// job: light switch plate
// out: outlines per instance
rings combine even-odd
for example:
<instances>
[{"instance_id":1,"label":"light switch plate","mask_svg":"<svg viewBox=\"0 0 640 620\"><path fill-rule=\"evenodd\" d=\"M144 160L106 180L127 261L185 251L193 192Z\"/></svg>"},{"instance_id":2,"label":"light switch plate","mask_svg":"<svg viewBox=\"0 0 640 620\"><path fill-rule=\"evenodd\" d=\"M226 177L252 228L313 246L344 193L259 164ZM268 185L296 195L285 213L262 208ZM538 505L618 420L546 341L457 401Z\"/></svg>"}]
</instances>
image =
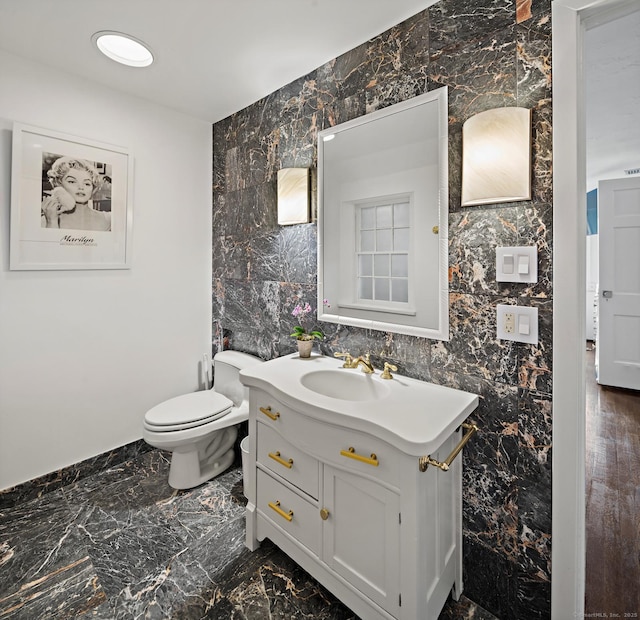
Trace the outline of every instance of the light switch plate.
<instances>
[{"instance_id":1,"label":"light switch plate","mask_svg":"<svg viewBox=\"0 0 640 620\"><path fill-rule=\"evenodd\" d=\"M497 304L497 335L498 339L507 340L532 344L538 344L538 309L534 307L506 305L507 304ZM527 321L528 319L528 334L522 332L526 332Z\"/></svg>"},{"instance_id":2,"label":"light switch plate","mask_svg":"<svg viewBox=\"0 0 640 620\"><path fill-rule=\"evenodd\" d=\"M496 247L496 281L501 282L527 282L534 283L538 281L537 254L537 246L519 246L517 247ZM528 259L529 268L527 273L520 273L519 266Z\"/></svg>"}]
</instances>

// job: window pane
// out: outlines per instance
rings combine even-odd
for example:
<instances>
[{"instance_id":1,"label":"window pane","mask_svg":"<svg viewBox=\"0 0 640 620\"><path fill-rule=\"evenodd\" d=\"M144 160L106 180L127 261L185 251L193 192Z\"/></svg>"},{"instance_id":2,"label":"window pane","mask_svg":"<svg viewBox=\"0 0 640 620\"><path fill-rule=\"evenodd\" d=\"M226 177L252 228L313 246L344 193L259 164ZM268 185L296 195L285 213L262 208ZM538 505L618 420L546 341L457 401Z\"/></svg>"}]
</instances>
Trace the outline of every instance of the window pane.
<instances>
[{"instance_id":1,"label":"window pane","mask_svg":"<svg viewBox=\"0 0 640 620\"><path fill-rule=\"evenodd\" d=\"M409 251L409 228L402 228L400 229L394 229L394 251Z\"/></svg>"},{"instance_id":2,"label":"window pane","mask_svg":"<svg viewBox=\"0 0 640 620\"><path fill-rule=\"evenodd\" d=\"M358 275L363 276L373 276L373 255L369 254L362 254L358 256L359 270Z\"/></svg>"},{"instance_id":3,"label":"window pane","mask_svg":"<svg viewBox=\"0 0 640 620\"><path fill-rule=\"evenodd\" d=\"M394 227L399 228L409 227L409 204L407 203L400 204L394 205Z\"/></svg>"},{"instance_id":4,"label":"window pane","mask_svg":"<svg viewBox=\"0 0 640 620\"><path fill-rule=\"evenodd\" d=\"M390 280L387 278L374 278L375 286L375 299L383 301L389 301L390 287Z\"/></svg>"},{"instance_id":5,"label":"window pane","mask_svg":"<svg viewBox=\"0 0 640 620\"><path fill-rule=\"evenodd\" d=\"M374 270L375 276L389 276L389 254L378 254L374 256Z\"/></svg>"},{"instance_id":6,"label":"window pane","mask_svg":"<svg viewBox=\"0 0 640 620\"><path fill-rule=\"evenodd\" d=\"M375 226L375 207L368 207L360 209L360 228L364 230L365 229L373 229Z\"/></svg>"},{"instance_id":7,"label":"window pane","mask_svg":"<svg viewBox=\"0 0 640 620\"><path fill-rule=\"evenodd\" d=\"M359 244L357 251L357 273L352 276L357 299L364 301L376 301L400 304L408 304L409 292L409 262L411 251L410 243L411 225L411 210L410 201L402 196L397 204L391 204L380 201L376 204L371 203L367 206L357 208L357 227L356 233Z\"/></svg>"},{"instance_id":8,"label":"window pane","mask_svg":"<svg viewBox=\"0 0 640 620\"><path fill-rule=\"evenodd\" d=\"M391 256L391 275L394 276L404 277L408 277L408 254L395 254Z\"/></svg>"},{"instance_id":9,"label":"window pane","mask_svg":"<svg viewBox=\"0 0 640 620\"><path fill-rule=\"evenodd\" d=\"M383 228L391 228L393 224L392 221L392 208L391 204L386 206L380 206L376 208L376 226L378 229Z\"/></svg>"},{"instance_id":10,"label":"window pane","mask_svg":"<svg viewBox=\"0 0 640 620\"><path fill-rule=\"evenodd\" d=\"M373 300L373 288L372 284L374 279L368 278L358 278L359 294L359 298L362 299Z\"/></svg>"},{"instance_id":11,"label":"window pane","mask_svg":"<svg viewBox=\"0 0 640 620\"><path fill-rule=\"evenodd\" d=\"M370 252L375 251L375 231L360 231L360 250L366 252Z\"/></svg>"},{"instance_id":12,"label":"window pane","mask_svg":"<svg viewBox=\"0 0 640 620\"><path fill-rule=\"evenodd\" d=\"M392 251L392 232L391 228L386 230L376 230L376 250L379 252Z\"/></svg>"},{"instance_id":13,"label":"window pane","mask_svg":"<svg viewBox=\"0 0 640 620\"><path fill-rule=\"evenodd\" d=\"M401 302L408 303L408 280L404 279L397 279L393 278L392 281L392 301L397 302Z\"/></svg>"}]
</instances>

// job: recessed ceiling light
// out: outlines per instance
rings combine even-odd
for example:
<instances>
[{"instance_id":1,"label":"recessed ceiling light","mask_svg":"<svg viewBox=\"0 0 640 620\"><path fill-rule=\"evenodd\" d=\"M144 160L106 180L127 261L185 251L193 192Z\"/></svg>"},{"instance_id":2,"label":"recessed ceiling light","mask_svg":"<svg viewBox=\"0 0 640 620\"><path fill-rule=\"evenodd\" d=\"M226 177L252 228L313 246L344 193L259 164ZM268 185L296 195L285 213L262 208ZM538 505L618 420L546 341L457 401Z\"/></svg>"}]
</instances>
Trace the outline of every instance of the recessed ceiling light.
<instances>
[{"instance_id":1,"label":"recessed ceiling light","mask_svg":"<svg viewBox=\"0 0 640 620\"><path fill-rule=\"evenodd\" d=\"M111 59L122 64L134 67L145 67L150 65L153 61L153 55L146 44L135 38L122 33L111 31L101 31L96 33L92 36L92 40L101 52Z\"/></svg>"}]
</instances>

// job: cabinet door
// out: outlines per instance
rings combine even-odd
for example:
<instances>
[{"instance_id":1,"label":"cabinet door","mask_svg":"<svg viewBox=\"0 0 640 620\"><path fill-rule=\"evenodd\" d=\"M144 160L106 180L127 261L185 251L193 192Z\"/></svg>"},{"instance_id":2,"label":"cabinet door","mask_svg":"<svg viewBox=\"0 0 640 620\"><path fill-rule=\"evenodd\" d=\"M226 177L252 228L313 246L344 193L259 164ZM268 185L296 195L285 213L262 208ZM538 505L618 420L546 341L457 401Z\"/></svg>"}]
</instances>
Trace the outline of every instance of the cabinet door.
<instances>
[{"instance_id":1,"label":"cabinet door","mask_svg":"<svg viewBox=\"0 0 640 620\"><path fill-rule=\"evenodd\" d=\"M397 616L399 609L399 567L400 532L399 495L379 484L348 472L324 466L324 485L323 506L329 514L323 525L323 561L363 593L393 615Z\"/></svg>"}]
</instances>

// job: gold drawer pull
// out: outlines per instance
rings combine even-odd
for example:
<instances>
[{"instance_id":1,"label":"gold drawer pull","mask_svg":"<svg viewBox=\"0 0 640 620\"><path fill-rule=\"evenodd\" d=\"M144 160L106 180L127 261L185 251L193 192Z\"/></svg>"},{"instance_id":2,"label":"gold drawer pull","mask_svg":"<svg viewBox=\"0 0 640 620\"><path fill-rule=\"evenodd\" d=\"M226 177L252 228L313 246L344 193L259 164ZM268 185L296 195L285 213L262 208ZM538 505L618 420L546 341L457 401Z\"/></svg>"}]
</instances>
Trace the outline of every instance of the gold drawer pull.
<instances>
[{"instance_id":1,"label":"gold drawer pull","mask_svg":"<svg viewBox=\"0 0 640 620\"><path fill-rule=\"evenodd\" d=\"M343 456L357 460L368 464L377 467L379 464L376 454L372 453L370 457L368 457L355 453L355 449L353 447L349 447L348 450L341 450L340 453Z\"/></svg>"},{"instance_id":2,"label":"gold drawer pull","mask_svg":"<svg viewBox=\"0 0 640 620\"><path fill-rule=\"evenodd\" d=\"M326 520L329 518L330 514L330 513L326 508L322 508L320 511L320 515L322 520Z\"/></svg>"},{"instance_id":3,"label":"gold drawer pull","mask_svg":"<svg viewBox=\"0 0 640 620\"><path fill-rule=\"evenodd\" d=\"M468 431L464 436L463 436L458 444L444 462L442 462L432 459L430 455L419 457L419 470L424 473L430 465L437 467L443 471L448 471L452 462L462 450L466 444L479 430L475 424L464 423L460 426Z\"/></svg>"},{"instance_id":4,"label":"gold drawer pull","mask_svg":"<svg viewBox=\"0 0 640 620\"><path fill-rule=\"evenodd\" d=\"M259 410L273 421L277 420L280 416L279 412L274 413L273 414L270 406L266 407L260 407Z\"/></svg>"},{"instance_id":5,"label":"gold drawer pull","mask_svg":"<svg viewBox=\"0 0 640 620\"><path fill-rule=\"evenodd\" d=\"M268 505L283 518L290 522L293 520L294 513L291 509L287 514L280 508L280 502L279 500L274 503L270 502L269 501Z\"/></svg>"},{"instance_id":6,"label":"gold drawer pull","mask_svg":"<svg viewBox=\"0 0 640 620\"><path fill-rule=\"evenodd\" d=\"M286 462L282 457L281 459L281 455L279 451L278 451L274 453L268 453L268 456L280 464L287 468L291 469L294 462L292 458L289 458Z\"/></svg>"}]
</instances>

